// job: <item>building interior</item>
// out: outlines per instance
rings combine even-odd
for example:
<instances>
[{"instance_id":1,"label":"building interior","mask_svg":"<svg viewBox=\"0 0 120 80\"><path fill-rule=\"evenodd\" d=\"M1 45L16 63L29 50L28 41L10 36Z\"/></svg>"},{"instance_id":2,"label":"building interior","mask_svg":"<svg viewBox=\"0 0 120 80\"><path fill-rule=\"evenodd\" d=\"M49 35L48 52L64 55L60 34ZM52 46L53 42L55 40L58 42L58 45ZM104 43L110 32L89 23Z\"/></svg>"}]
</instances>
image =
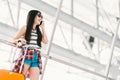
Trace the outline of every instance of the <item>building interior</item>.
<instances>
[{"instance_id":1,"label":"building interior","mask_svg":"<svg viewBox=\"0 0 120 80\"><path fill-rule=\"evenodd\" d=\"M0 0L0 69L10 69L10 65L12 61L13 55L14 52L18 53L19 50L15 51L16 47L11 44L11 42L21 27L26 24L26 20L29 10L38 10L42 12L44 23L45 21L45 30L49 40L48 44L42 44L41 55L42 55L43 63L43 74L41 75L39 80L120 80L120 28L119 30L120 22L120 0Z\"/></svg>"}]
</instances>

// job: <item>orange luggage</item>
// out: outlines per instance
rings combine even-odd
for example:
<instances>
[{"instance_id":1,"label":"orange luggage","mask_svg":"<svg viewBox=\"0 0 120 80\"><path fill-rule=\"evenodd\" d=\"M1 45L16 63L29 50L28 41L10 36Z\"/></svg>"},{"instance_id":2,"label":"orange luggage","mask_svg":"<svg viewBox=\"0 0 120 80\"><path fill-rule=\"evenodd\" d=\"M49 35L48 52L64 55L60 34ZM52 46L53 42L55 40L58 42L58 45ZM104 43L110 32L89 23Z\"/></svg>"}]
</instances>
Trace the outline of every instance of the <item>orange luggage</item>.
<instances>
[{"instance_id":1,"label":"orange luggage","mask_svg":"<svg viewBox=\"0 0 120 80\"><path fill-rule=\"evenodd\" d=\"M0 69L0 80L25 80L25 78L23 74L13 72L9 70Z\"/></svg>"}]
</instances>

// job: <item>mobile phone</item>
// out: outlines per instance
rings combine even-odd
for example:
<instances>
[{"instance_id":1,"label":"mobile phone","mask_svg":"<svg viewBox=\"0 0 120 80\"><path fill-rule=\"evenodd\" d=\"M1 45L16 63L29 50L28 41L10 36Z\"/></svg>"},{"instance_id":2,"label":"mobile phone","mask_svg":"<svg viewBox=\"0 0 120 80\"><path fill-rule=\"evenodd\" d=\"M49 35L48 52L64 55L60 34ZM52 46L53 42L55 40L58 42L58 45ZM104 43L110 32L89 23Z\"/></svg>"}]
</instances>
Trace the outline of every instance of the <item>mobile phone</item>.
<instances>
[{"instance_id":1,"label":"mobile phone","mask_svg":"<svg viewBox=\"0 0 120 80\"><path fill-rule=\"evenodd\" d=\"M41 26L42 22L42 20L40 23Z\"/></svg>"}]
</instances>

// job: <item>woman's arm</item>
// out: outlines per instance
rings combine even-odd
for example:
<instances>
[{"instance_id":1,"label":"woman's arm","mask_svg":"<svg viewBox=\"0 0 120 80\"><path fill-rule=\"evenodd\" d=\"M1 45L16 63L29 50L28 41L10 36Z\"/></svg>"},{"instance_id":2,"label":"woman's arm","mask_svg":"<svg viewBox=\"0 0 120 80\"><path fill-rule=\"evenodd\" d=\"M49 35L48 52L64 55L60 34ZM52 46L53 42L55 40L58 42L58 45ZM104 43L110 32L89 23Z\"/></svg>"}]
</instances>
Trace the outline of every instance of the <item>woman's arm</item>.
<instances>
[{"instance_id":1,"label":"woman's arm","mask_svg":"<svg viewBox=\"0 0 120 80\"><path fill-rule=\"evenodd\" d=\"M22 44L26 44L26 40L23 38L21 38L25 35L26 29L26 27L24 25L18 32L17 34L12 41L13 44L17 44L18 40L21 40L22 42Z\"/></svg>"},{"instance_id":2,"label":"woman's arm","mask_svg":"<svg viewBox=\"0 0 120 80\"><path fill-rule=\"evenodd\" d=\"M41 29L40 29L42 34L42 41L44 44L47 44L48 43L48 39L45 31L44 22L43 20L41 25ZM42 30L41 30L42 29Z\"/></svg>"}]
</instances>

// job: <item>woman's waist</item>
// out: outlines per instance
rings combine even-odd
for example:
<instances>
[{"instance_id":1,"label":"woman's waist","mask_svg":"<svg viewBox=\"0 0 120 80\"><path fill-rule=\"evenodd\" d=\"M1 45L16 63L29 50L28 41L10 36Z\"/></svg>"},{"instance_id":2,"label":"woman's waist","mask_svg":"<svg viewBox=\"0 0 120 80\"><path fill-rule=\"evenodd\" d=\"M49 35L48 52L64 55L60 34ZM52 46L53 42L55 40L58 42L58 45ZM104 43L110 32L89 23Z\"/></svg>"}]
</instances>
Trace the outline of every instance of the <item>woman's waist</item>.
<instances>
[{"instance_id":1,"label":"woman's waist","mask_svg":"<svg viewBox=\"0 0 120 80\"><path fill-rule=\"evenodd\" d=\"M28 49L26 50L39 50L40 52L41 48L39 47L30 46L26 48Z\"/></svg>"},{"instance_id":2,"label":"woman's waist","mask_svg":"<svg viewBox=\"0 0 120 80\"><path fill-rule=\"evenodd\" d=\"M41 49L42 48L37 45L27 45L23 46L24 51L25 49L30 50L39 50L40 52Z\"/></svg>"},{"instance_id":3,"label":"woman's waist","mask_svg":"<svg viewBox=\"0 0 120 80\"><path fill-rule=\"evenodd\" d=\"M36 49L34 48L38 49L41 49L41 47L37 45L33 44L28 44L24 47L32 48Z\"/></svg>"}]
</instances>

